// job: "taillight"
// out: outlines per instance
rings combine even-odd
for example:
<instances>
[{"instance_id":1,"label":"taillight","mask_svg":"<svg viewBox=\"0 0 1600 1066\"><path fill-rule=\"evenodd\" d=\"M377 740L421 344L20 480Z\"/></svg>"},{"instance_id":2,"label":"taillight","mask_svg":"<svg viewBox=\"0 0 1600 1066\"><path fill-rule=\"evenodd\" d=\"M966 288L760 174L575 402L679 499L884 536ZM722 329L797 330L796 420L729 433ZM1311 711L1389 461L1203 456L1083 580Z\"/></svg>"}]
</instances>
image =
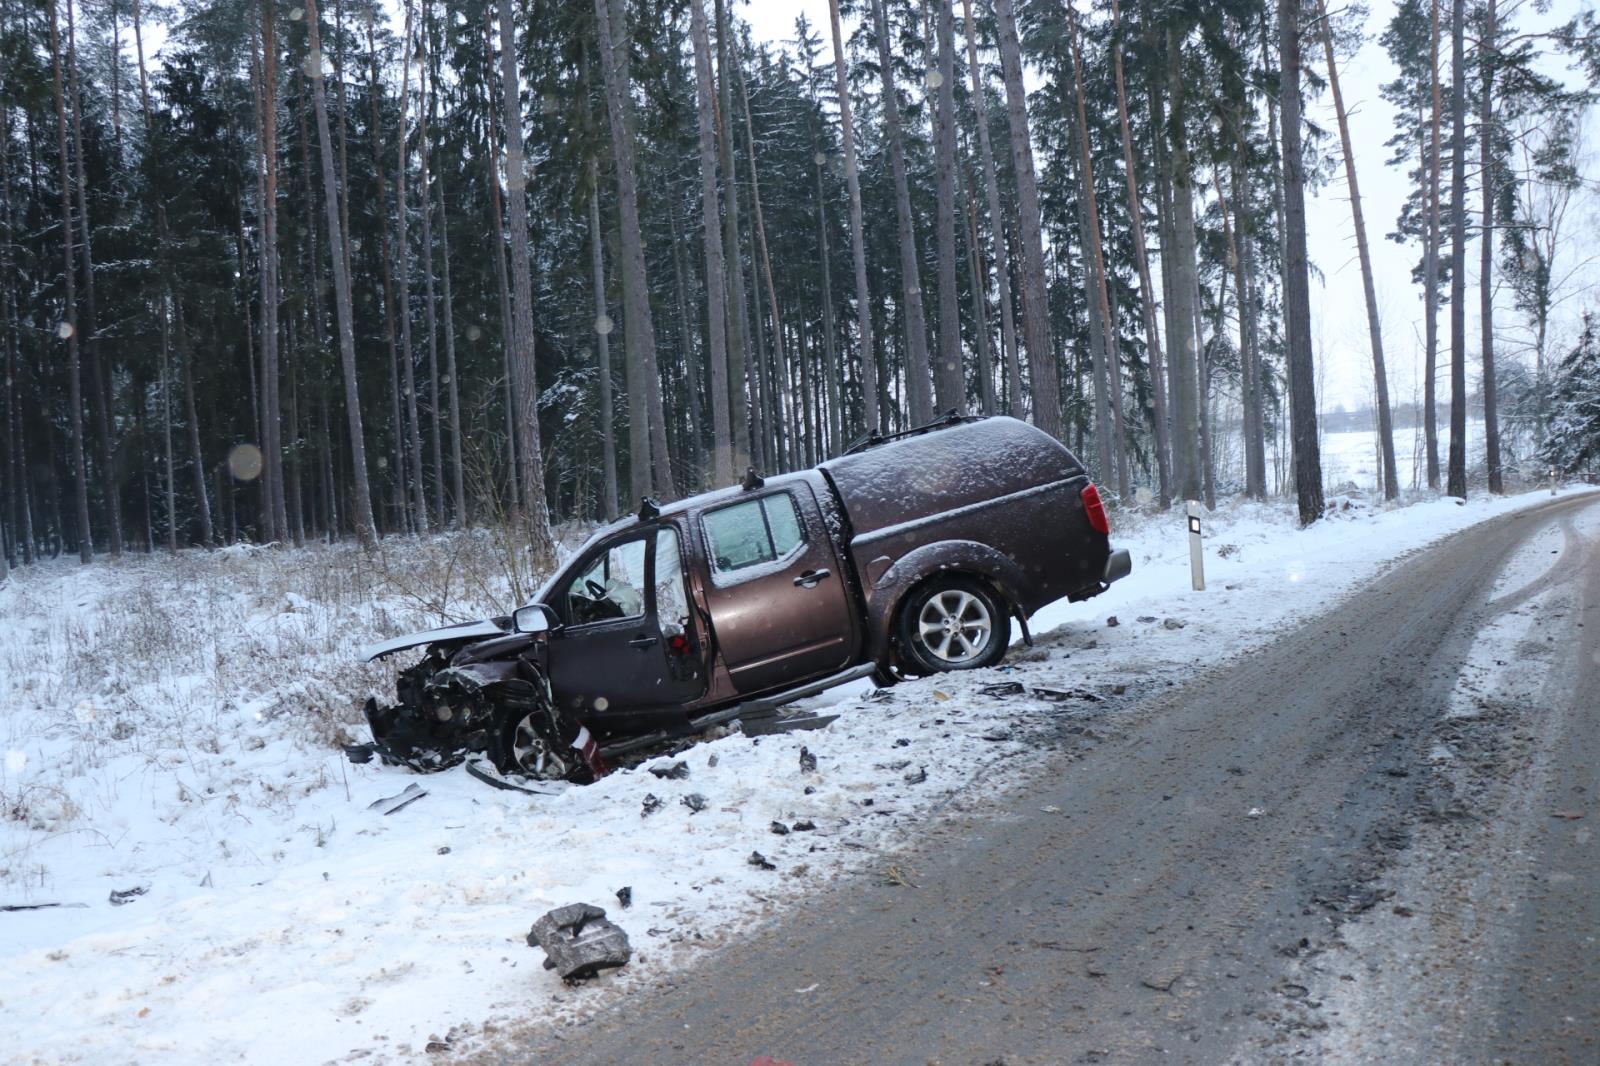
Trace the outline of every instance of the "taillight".
<instances>
[{"instance_id":1,"label":"taillight","mask_svg":"<svg viewBox=\"0 0 1600 1066\"><path fill-rule=\"evenodd\" d=\"M1090 524L1095 531L1108 535L1110 531L1109 524L1105 510L1096 486L1091 483L1084 488L1081 493L1081 498Z\"/></svg>"}]
</instances>

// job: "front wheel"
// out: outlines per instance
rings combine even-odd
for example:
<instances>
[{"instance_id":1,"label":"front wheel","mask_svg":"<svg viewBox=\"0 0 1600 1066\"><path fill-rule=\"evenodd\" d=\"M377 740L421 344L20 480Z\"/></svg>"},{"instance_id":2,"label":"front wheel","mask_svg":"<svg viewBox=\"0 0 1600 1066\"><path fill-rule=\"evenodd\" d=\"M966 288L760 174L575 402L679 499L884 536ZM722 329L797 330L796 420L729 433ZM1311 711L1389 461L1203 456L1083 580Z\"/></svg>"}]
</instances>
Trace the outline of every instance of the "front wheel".
<instances>
[{"instance_id":1,"label":"front wheel","mask_svg":"<svg viewBox=\"0 0 1600 1066\"><path fill-rule=\"evenodd\" d=\"M1003 657L1010 640L1010 618L1002 601L987 584L964 577L936 577L913 592L901 609L897 633L904 667L915 673L928 674L993 666Z\"/></svg>"}]
</instances>

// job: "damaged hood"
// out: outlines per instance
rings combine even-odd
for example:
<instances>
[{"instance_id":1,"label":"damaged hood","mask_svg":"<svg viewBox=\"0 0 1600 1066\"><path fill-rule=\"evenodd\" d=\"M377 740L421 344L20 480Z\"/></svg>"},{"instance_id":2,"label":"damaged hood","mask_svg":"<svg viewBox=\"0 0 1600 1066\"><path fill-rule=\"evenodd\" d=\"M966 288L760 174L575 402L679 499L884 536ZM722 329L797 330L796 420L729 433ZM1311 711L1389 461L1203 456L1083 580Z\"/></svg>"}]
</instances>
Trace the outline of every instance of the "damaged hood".
<instances>
[{"instance_id":1,"label":"damaged hood","mask_svg":"<svg viewBox=\"0 0 1600 1066\"><path fill-rule=\"evenodd\" d=\"M385 641L362 647L358 653L363 661L370 661L417 646L444 641L478 640L507 635L511 631L509 618L471 622L399 636Z\"/></svg>"}]
</instances>

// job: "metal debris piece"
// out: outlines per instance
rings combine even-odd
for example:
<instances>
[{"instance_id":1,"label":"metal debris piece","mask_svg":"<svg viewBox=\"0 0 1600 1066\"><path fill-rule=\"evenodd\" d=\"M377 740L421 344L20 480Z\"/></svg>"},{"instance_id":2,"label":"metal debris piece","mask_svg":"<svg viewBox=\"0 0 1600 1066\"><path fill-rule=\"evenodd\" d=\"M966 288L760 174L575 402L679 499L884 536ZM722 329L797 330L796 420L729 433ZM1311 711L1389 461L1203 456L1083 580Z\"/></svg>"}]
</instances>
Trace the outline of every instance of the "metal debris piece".
<instances>
[{"instance_id":1,"label":"metal debris piece","mask_svg":"<svg viewBox=\"0 0 1600 1066\"><path fill-rule=\"evenodd\" d=\"M1116 615L1112 615L1107 617L1106 624L1107 627L1118 627L1120 623Z\"/></svg>"},{"instance_id":2,"label":"metal debris piece","mask_svg":"<svg viewBox=\"0 0 1600 1066\"><path fill-rule=\"evenodd\" d=\"M1140 615L1136 620L1141 623L1149 624L1157 622L1158 620L1155 616L1147 615Z\"/></svg>"},{"instance_id":3,"label":"metal debris piece","mask_svg":"<svg viewBox=\"0 0 1600 1066\"><path fill-rule=\"evenodd\" d=\"M765 870L775 870L778 868L758 851L752 851L747 861L748 864Z\"/></svg>"},{"instance_id":4,"label":"metal debris piece","mask_svg":"<svg viewBox=\"0 0 1600 1066\"><path fill-rule=\"evenodd\" d=\"M1048 702L1064 702L1070 700L1083 700L1089 702L1103 702L1103 697L1084 689L1056 689L1036 686L1031 690L1031 694L1034 698Z\"/></svg>"},{"instance_id":5,"label":"metal debris piece","mask_svg":"<svg viewBox=\"0 0 1600 1066\"><path fill-rule=\"evenodd\" d=\"M820 729L829 725L839 717L838 715L819 715L809 712L795 712L788 714L779 714L756 718L741 718L741 730L746 737L754 737Z\"/></svg>"},{"instance_id":6,"label":"metal debris piece","mask_svg":"<svg viewBox=\"0 0 1600 1066\"><path fill-rule=\"evenodd\" d=\"M1021 682L1009 681L984 686L979 689L980 694L996 698L1020 695L1025 692L1025 687Z\"/></svg>"},{"instance_id":7,"label":"metal debris piece","mask_svg":"<svg viewBox=\"0 0 1600 1066\"><path fill-rule=\"evenodd\" d=\"M780 821L772 821L769 826L770 832L776 835L788 835L791 831L789 827Z\"/></svg>"},{"instance_id":8,"label":"metal debris piece","mask_svg":"<svg viewBox=\"0 0 1600 1066\"><path fill-rule=\"evenodd\" d=\"M544 794L533 789L514 784L490 772L476 761L467 761L465 765L466 772L471 776L497 789L512 791L528 794Z\"/></svg>"},{"instance_id":9,"label":"metal debris piece","mask_svg":"<svg viewBox=\"0 0 1600 1066\"><path fill-rule=\"evenodd\" d=\"M578 981L593 977L603 970L623 966L631 959L632 950L624 931L606 918L605 909L584 903L574 903L550 911L535 922L528 936L529 945L540 947L546 952L545 968L555 970L565 981Z\"/></svg>"},{"instance_id":10,"label":"metal debris piece","mask_svg":"<svg viewBox=\"0 0 1600 1066\"><path fill-rule=\"evenodd\" d=\"M669 765L655 765L648 767L650 773L660 779L686 779L691 775L687 762L680 760Z\"/></svg>"},{"instance_id":11,"label":"metal debris piece","mask_svg":"<svg viewBox=\"0 0 1600 1066\"><path fill-rule=\"evenodd\" d=\"M813 773L817 771L817 758L807 747L802 746L799 756L799 765L801 773Z\"/></svg>"},{"instance_id":12,"label":"metal debris piece","mask_svg":"<svg viewBox=\"0 0 1600 1066\"><path fill-rule=\"evenodd\" d=\"M633 890L630 886L625 886L617 890L615 894L622 909L627 909L631 906Z\"/></svg>"},{"instance_id":13,"label":"metal debris piece","mask_svg":"<svg viewBox=\"0 0 1600 1066\"><path fill-rule=\"evenodd\" d=\"M690 809L691 813L698 813L709 807L709 802L702 794L696 793L692 793L683 797L679 802L684 806Z\"/></svg>"},{"instance_id":14,"label":"metal debris piece","mask_svg":"<svg viewBox=\"0 0 1600 1066\"><path fill-rule=\"evenodd\" d=\"M1162 621L1163 628L1170 630L1175 630L1184 628L1186 624L1185 622L1176 618L1168 617Z\"/></svg>"},{"instance_id":15,"label":"metal debris piece","mask_svg":"<svg viewBox=\"0 0 1600 1066\"><path fill-rule=\"evenodd\" d=\"M798 832L812 831L816 828L815 823L810 820L801 820L793 823L792 830Z\"/></svg>"},{"instance_id":16,"label":"metal debris piece","mask_svg":"<svg viewBox=\"0 0 1600 1066\"><path fill-rule=\"evenodd\" d=\"M644 798L641 811L641 817L646 817L659 811L663 805L663 801L658 797L653 794L647 794Z\"/></svg>"},{"instance_id":17,"label":"metal debris piece","mask_svg":"<svg viewBox=\"0 0 1600 1066\"><path fill-rule=\"evenodd\" d=\"M122 906L141 896L145 895L149 890L149 886L137 886L124 890L112 890L109 896L109 902L114 906Z\"/></svg>"},{"instance_id":18,"label":"metal debris piece","mask_svg":"<svg viewBox=\"0 0 1600 1066\"><path fill-rule=\"evenodd\" d=\"M385 815L391 815L429 794L416 783L412 783L402 792L394 796L381 798L368 805L370 810L376 810Z\"/></svg>"},{"instance_id":19,"label":"metal debris piece","mask_svg":"<svg viewBox=\"0 0 1600 1066\"><path fill-rule=\"evenodd\" d=\"M43 902L31 904L0 904L0 912L19 912L59 908L86 908L88 904L78 903Z\"/></svg>"}]
</instances>

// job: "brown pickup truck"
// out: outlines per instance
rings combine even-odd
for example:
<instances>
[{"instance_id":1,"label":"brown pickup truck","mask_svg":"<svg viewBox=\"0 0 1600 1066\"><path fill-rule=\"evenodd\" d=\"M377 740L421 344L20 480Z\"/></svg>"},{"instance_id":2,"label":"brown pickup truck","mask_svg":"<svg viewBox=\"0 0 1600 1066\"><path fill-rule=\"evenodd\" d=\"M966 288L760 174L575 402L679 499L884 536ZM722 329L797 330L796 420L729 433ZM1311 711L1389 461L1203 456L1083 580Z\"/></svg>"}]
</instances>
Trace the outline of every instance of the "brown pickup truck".
<instances>
[{"instance_id":1,"label":"brown pickup truck","mask_svg":"<svg viewBox=\"0 0 1600 1066\"><path fill-rule=\"evenodd\" d=\"M1027 639L1027 618L1048 602L1095 596L1132 569L1128 552L1110 548L1105 510L1081 463L1054 438L1014 418L950 418L890 439L873 435L816 468L763 479L751 473L741 485L658 506L647 499L636 516L601 529L513 616L405 636L364 649L368 660L423 646L423 660L400 674L398 705L366 707L377 751L387 759L433 770L483 752L503 771L542 777L575 777L604 772L606 759L671 736L691 735L744 714L868 675L885 685L901 677L992 666L1005 655L1014 619Z\"/></svg>"}]
</instances>

